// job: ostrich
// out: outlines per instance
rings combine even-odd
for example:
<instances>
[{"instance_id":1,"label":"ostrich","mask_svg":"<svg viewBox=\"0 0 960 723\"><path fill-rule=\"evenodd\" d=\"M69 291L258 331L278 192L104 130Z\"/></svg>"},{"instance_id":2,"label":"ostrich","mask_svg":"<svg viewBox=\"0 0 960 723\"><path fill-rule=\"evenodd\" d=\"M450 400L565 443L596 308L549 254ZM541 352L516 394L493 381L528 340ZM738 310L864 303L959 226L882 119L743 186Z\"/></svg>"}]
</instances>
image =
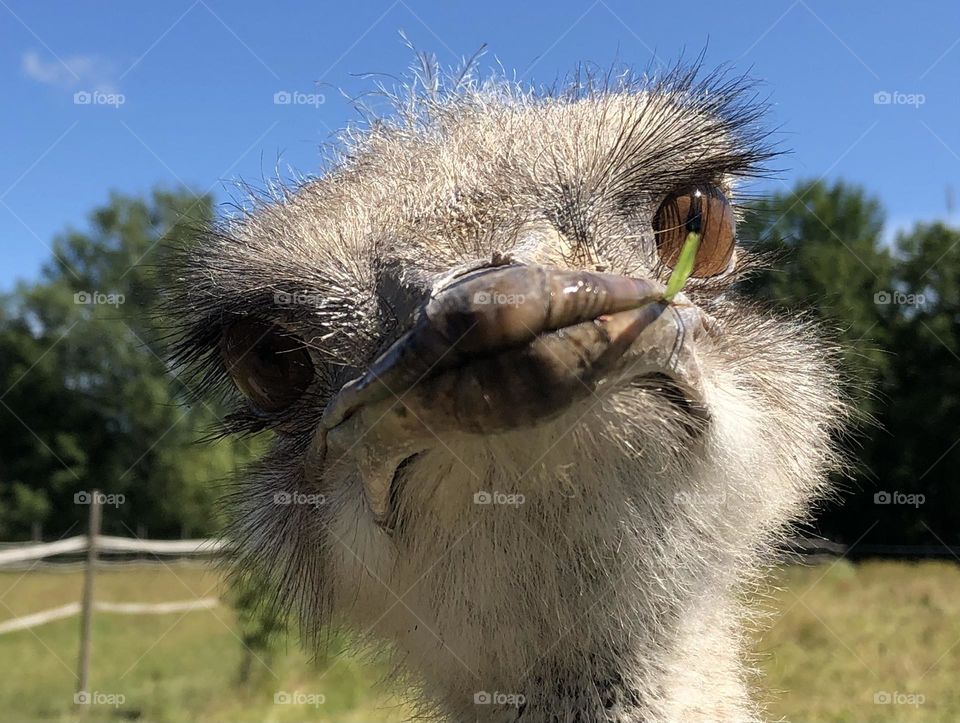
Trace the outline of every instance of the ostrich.
<instances>
[{"instance_id":1,"label":"ostrich","mask_svg":"<svg viewBox=\"0 0 960 723\"><path fill-rule=\"evenodd\" d=\"M520 722L760 721L764 712L750 694L744 598L777 542L827 489L827 476L839 465L835 442L844 417L833 348L803 319L786 318L747 302L732 287L754 263L736 239L738 182L760 173L772 153L749 82L680 68L663 75L574 80L566 91L542 93L502 80L422 76L394 98L394 112L346 133L324 175L263 195L185 251L170 306L179 332L174 358L197 375L205 394L218 389L237 402L225 422L232 433L271 432L271 448L228 496L236 570L266 580L265 601L294 612L310 649L334 623L356 632L358 641L390 650L420 714L449 721ZM691 231L701 236L691 275L682 292L667 300L663 288Z\"/></svg>"}]
</instances>

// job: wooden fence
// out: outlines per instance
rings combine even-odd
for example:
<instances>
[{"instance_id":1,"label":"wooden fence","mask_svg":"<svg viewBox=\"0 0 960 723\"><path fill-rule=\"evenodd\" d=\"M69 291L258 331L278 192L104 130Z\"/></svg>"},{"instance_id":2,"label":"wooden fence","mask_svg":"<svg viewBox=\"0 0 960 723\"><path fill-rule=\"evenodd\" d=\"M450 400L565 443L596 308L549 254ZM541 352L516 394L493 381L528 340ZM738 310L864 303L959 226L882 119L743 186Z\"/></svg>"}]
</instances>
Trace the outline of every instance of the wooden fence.
<instances>
[{"instance_id":1,"label":"wooden fence","mask_svg":"<svg viewBox=\"0 0 960 723\"><path fill-rule=\"evenodd\" d=\"M81 630L78 669L78 694L87 693L93 644L92 635L92 621L94 612L117 614L163 614L211 609L220 603L215 597L150 604L97 601L94 595L96 571L101 556L107 554L146 554L158 556L169 555L183 557L215 555L222 550L222 542L208 539L186 540L146 540L100 535L102 509L100 492L95 490L90 494L88 534L51 542L8 546L0 551L0 569L19 568L28 563L27 570L32 569L41 561L52 556L85 553L83 594L80 601L16 618L0 622L0 635L31 628L53 621L77 615L81 617Z\"/></svg>"}]
</instances>

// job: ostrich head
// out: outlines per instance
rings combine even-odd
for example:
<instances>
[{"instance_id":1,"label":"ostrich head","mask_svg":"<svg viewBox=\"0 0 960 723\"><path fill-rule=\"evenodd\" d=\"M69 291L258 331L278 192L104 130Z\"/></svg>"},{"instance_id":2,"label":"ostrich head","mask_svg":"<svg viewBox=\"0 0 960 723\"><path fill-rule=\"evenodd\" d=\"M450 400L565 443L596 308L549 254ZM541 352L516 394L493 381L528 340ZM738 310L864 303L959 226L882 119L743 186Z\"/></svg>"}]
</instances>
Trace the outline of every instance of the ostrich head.
<instances>
[{"instance_id":1,"label":"ostrich head","mask_svg":"<svg viewBox=\"0 0 960 723\"><path fill-rule=\"evenodd\" d=\"M238 403L227 421L234 432L272 431L272 448L230 495L237 566L270 581L268 597L294 610L310 645L326 624L346 625L365 641L384 641L414 685L425 713L460 721L740 721L756 719L742 663L741 594L770 547L822 491L835 459L831 440L841 415L831 351L804 322L774 316L745 302L731 287L749 265L736 237L738 181L757 172L769 155L746 84L679 71L657 80L620 79L544 96L503 82L436 84L398 100L395 115L346 136L340 153L323 176L256 202L188 251L174 303L181 335L176 355L200 373L204 389L219 385ZM664 302L663 288L690 229L701 236L692 276L681 294Z\"/></svg>"}]
</instances>

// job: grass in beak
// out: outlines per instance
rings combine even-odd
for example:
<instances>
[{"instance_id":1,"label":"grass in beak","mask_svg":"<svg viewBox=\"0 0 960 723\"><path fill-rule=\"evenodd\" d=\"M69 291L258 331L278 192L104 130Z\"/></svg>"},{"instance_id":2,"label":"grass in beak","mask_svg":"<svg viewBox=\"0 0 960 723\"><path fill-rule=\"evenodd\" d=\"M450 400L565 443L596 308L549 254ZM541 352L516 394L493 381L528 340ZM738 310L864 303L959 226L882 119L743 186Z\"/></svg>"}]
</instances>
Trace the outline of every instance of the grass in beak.
<instances>
[{"instance_id":1,"label":"grass in beak","mask_svg":"<svg viewBox=\"0 0 960 723\"><path fill-rule=\"evenodd\" d=\"M692 272L701 237L698 232L690 231L687 236L677 262L668 281L663 300L670 303L677 293L681 291Z\"/></svg>"}]
</instances>

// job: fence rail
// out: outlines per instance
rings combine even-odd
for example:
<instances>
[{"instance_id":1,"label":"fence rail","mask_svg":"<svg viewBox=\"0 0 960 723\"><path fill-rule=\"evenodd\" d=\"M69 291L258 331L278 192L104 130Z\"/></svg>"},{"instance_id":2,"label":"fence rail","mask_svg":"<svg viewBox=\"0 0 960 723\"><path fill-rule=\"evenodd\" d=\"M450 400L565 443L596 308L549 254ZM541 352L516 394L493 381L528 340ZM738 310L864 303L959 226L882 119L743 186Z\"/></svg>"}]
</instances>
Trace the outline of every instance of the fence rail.
<instances>
[{"instance_id":1,"label":"fence rail","mask_svg":"<svg viewBox=\"0 0 960 723\"><path fill-rule=\"evenodd\" d=\"M175 601L154 604L136 603L117 603L98 601L93 603L93 611L102 612L137 615L142 614L166 614L199 610L208 610L217 606L220 602L215 596L193 600ZM80 614L82 605L78 602L73 602L65 605L28 615L0 622L0 635L31 628L51 622Z\"/></svg>"},{"instance_id":2,"label":"fence rail","mask_svg":"<svg viewBox=\"0 0 960 723\"><path fill-rule=\"evenodd\" d=\"M140 553L158 555L198 556L215 555L224 549L224 541L213 539L172 540L148 540L102 535L97 537L97 553ZM7 565L55 556L86 551L90 545L88 535L79 535L69 538L47 543L26 543L21 546L9 546L0 551L0 567Z\"/></svg>"}]
</instances>

